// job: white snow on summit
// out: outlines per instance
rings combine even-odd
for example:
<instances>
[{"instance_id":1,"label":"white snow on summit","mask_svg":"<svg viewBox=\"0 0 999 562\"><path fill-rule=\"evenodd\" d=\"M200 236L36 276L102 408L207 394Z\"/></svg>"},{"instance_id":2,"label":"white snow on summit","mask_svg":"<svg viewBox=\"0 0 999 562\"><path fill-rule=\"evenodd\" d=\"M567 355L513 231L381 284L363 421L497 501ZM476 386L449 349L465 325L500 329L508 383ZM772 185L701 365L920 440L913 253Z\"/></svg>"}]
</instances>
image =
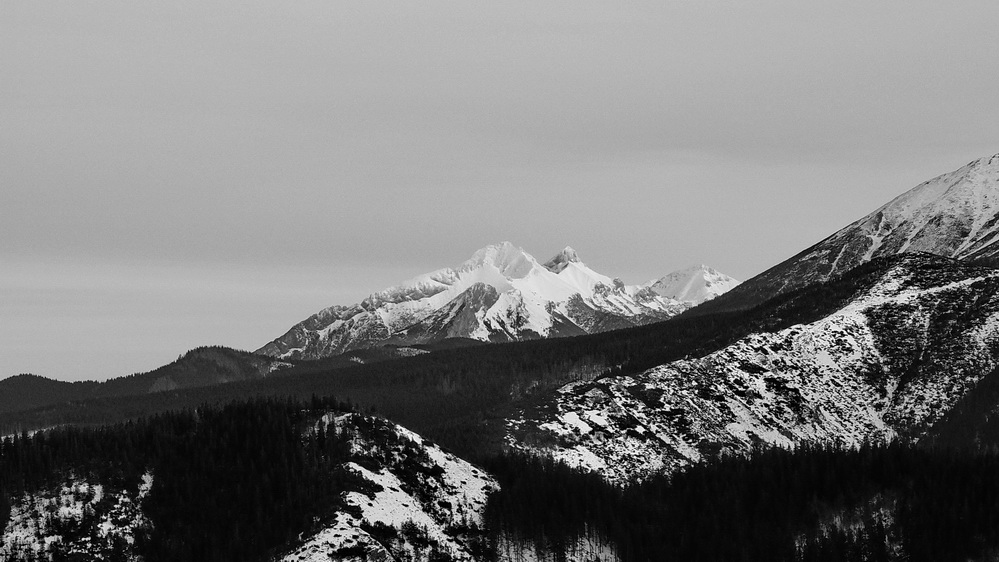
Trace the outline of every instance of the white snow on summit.
<instances>
[{"instance_id":1,"label":"white snow on summit","mask_svg":"<svg viewBox=\"0 0 999 562\"><path fill-rule=\"evenodd\" d=\"M730 290L739 284L738 281L706 265L695 265L682 270L673 272L657 280L651 281L646 285L659 295L683 302L698 304L716 297Z\"/></svg>"},{"instance_id":2,"label":"white snow on summit","mask_svg":"<svg viewBox=\"0 0 999 562\"><path fill-rule=\"evenodd\" d=\"M866 216L850 224L797 255L751 279L742 287L744 295L757 295L745 298L744 305L758 304L762 299L816 282L823 282L876 258L911 252L924 252L955 259L970 260L999 257L999 154L973 161L958 169L929 180L900 195Z\"/></svg>"},{"instance_id":3,"label":"white snow on summit","mask_svg":"<svg viewBox=\"0 0 999 562\"><path fill-rule=\"evenodd\" d=\"M986 249L999 237L999 154L973 161L959 169L932 179L899 196L866 217L833 236L835 238L845 235L845 231L858 230L867 238L868 244L864 257L868 259L889 253L921 251L962 259L984 253L990 255L995 252Z\"/></svg>"}]
</instances>

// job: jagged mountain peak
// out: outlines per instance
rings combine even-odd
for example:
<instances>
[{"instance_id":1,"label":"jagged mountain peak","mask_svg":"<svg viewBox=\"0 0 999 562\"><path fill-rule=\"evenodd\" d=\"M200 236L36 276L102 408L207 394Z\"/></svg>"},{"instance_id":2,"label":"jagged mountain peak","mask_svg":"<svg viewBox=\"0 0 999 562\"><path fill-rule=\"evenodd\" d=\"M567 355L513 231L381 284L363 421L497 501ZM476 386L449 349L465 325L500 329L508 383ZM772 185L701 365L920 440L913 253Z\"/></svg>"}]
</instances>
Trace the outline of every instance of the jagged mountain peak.
<instances>
[{"instance_id":1,"label":"jagged mountain peak","mask_svg":"<svg viewBox=\"0 0 999 562\"><path fill-rule=\"evenodd\" d=\"M544 264L545 268L554 273L560 273L571 263L582 263L576 251L571 246L567 246L554 256Z\"/></svg>"},{"instance_id":2,"label":"jagged mountain peak","mask_svg":"<svg viewBox=\"0 0 999 562\"><path fill-rule=\"evenodd\" d=\"M389 343L404 345L433 342L446 338L471 338L483 341L504 341L542 337L566 336L638 325L667 319L692 306L638 286L627 286L618 279L597 273L581 262L575 250L568 246L544 265L518 246L505 241L482 248L457 267L440 269L371 295L356 305L329 307L296 325L284 335L261 348L258 353L285 358L318 358Z\"/></svg>"},{"instance_id":3,"label":"jagged mountain peak","mask_svg":"<svg viewBox=\"0 0 999 562\"><path fill-rule=\"evenodd\" d=\"M525 277L533 269L539 265L536 259L521 248L507 241L496 244L492 244L476 251L471 258L458 267L456 271L469 271L487 266L492 266L502 275L509 278L518 279Z\"/></svg>"},{"instance_id":4,"label":"jagged mountain peak","mask_svg":"<svg viewBox=\"0 0 999 562\"><path fill-rule=\"evenodd\" d=\"M773 296L816 282L823 282L876 258L910 252L924 252L961 260L999 259L999 154L975 160L958 169L923 182L811 247L744 283L724 299L724 306L730 308L749 308Z\"/></svg>"}]
</instances>

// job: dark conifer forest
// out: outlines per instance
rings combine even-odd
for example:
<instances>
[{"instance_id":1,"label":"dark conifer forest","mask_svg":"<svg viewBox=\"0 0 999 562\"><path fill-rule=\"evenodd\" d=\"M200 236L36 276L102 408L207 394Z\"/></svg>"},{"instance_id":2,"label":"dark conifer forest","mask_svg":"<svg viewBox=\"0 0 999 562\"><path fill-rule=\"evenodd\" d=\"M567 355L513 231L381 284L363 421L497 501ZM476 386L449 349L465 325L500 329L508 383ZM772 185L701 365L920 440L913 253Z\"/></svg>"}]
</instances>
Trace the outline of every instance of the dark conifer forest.
<instances>
[{"instance_id":1,"label":"dark conifer forest","mask_svg":"<svg viewBox=\"0 0 999 562\"><path fill-rule=\"evenodd\" d=\"M865 446L856 451L829 447L807 447L794 451L772 449L758 452L749 457L731 457L691 468L671 478L659 477L620 490L605 483L599 477L546 460L517 456L498 457L487 464L500 479L503 489L489 504L489 528L550 548L571 544L575 538L591 533L611 539L624 561L790 561L991 560L999 545L999 454L923 448L897 444Z\"/></svg>"},{"instance_id":2,"label":"dark conifer forest","mask_svg":"<svg viewBox=\"0 0 999 562\"><path fill-rule=\"evenodd\" d=\"M150 561L197 561L266 560L268 555L324 522L338 509L341 492L350 487L351 475L336 469L346 459L345 438L333 432L310 432L305 430L318 413L347 408L333 401L316 399L310 403L269 399L232 403L220 408L206 407L172 412L99 428L65 428L5 439L0 449L0 523L6 527L10 497L60 483L69 474L91 477L103 482L132 487L146 471L155 474L155 484L143 506L153 529L137 538L138 552ZM78 529L84 535L91 529Z\"/></svg>"}]
</instances>

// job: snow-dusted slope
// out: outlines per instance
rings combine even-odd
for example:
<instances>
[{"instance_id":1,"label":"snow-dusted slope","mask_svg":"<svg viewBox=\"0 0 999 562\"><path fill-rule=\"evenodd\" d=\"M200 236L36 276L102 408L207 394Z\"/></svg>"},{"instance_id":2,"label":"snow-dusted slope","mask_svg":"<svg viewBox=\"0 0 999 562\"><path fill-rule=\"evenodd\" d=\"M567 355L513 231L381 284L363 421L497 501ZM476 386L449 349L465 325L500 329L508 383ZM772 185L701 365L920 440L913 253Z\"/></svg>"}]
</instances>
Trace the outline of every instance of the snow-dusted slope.
<instances>
[{"instance_id":1,"label":"snow-dusted slope","mask_svg":"<svg viewBox=\"0 0 999 562\"><path fill-rule=\"evenodd\" d=\"M626 286L620 281L595 272L580 261L575 251L568 247L543 265L509 241L479 249L469 260L456 267L440 269L374 294L356 305L327 308L297 325L284 335L261 348L258 353L287 358L317 358L384 343L407 345L460 337L488 341L503 341L572 335L643 324L672 317L693 305L660 294L648 287Z\"/></svg>"},{"instance_id":2,"label":"snow-dusted slope","mask_svg":"<svg viewBox=\"0 0 999 562\"><path fill-rule=\"evenodd\" d=\"M327 526L278 559L282 562L319 562L372 560L399 561L447 560L462 561L479 560L484 548L483 517L488 495L498 489L498 484L486 473L403 428L385 421L356 414L343 414L338 416L328 415L317 423L316 430L333 431L351 436L350 461L342 468L361 482L343 498L346 505Z\"/></svg>"},{"instance_id":3,"label":"snow-dusted slope","mask_svg":"<svg viewBox=\"0 0 999 562\"><path fill-rule=\"evenodd\" d=\"M148 494L153 482L152 474L146 474L136 490L113 490L106 486L68 475L63 485L22 495L12 500L10 518L0 540L0 560L140 560L134 550L137 535L147 533L151 526L142 510L142 501Z\"/></svg>"},{"instance_id":4,"label":"snow-dusted slope","mask_svg":"<svg viewBox=\"0 0 999 562\"><path fill-rule=\"evenodd\" d=\"M820 281L825 281L874 258L909 252L926 252L959 259L995 258L999 253L999 154L974 161L957 170L926 181L797 255L746 282L732 296L740 295L746 305L756 304L773 295Z\"/></svg>"},{"instance_id":5,"label":"snow-dusted slope","mask_svg":"<svg viewBox=\"0 0 999 562\"><path fill-rule=\"evenodd\" d=\"M745 452L758 443L788 446L819 441L856 445L865 440L889 440L900 434L917 438L999 363L999 270L969 267L956 261L924 254L912 254L896 259L896 264L847 305L823 319L774 332L753 334L704 357L673 362L634 376L606 377L564 386L548 408L509 420L509 442L515 447L542 452L599 471L612 480L622 482L660 471L668 472L723 452Z\"/></svg>"},{"instance_id":6,"label":"snow-dusted slope","mask_svg":"<svg viewBox=\"0 0 999 562\"><path fill-rule=\"evenodd\" d=\"M830 242L841 247L840 254L835 257L832 273L841 272L873 257L910 251L918 251L962 259L995 256L999 250L999 154L974 161L955 171L927 181L893 200L873 213L830 238Z\"/></svg>"}]
</instances>

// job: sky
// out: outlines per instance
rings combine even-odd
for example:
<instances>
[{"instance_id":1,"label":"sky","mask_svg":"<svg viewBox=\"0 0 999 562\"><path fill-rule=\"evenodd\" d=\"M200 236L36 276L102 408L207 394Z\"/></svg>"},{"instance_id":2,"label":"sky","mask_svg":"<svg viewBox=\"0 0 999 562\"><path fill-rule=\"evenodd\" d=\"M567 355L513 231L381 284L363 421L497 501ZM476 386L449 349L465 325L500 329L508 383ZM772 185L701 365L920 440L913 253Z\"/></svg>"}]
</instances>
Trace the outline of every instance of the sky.
<instances>
[{"instance_id":1,"label":"sky","mask_svg":"<svg viewBox=\"0 0 999 562\"><path fill-rule=\"evenodd\" d=\"M702 262L740 279L749 278L823 238L921 182L999 150L999 33L999 2L990 1L629 1L380 2L320 1L0 0L0 378L28 372L63 380L102 379L151 370L202 344L254 350L322 307L356 302L368 294L430 270L459 264L480 247L508 239L543 261L568 244L595 270L636 284Z\"/></svg>"}]
</instances>

